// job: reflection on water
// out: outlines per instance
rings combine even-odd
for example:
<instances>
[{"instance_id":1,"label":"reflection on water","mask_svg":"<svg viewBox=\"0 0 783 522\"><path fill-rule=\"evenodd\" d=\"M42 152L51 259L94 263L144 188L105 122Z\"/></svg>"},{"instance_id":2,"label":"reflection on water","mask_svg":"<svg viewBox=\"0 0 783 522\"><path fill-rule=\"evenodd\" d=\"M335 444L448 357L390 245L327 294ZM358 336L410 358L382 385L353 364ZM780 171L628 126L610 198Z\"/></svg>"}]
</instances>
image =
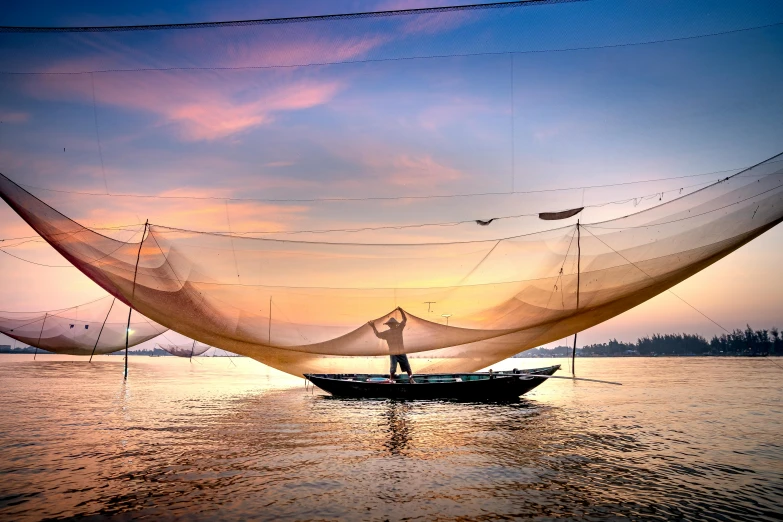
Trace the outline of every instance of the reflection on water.
<instances>
[{"instance_id":1,"label":"reflection on water","mask_svg":"<svg viewBox=\"0 0 783 522\"><path fill-rule=\"evenodd\" d=\"M389 438L386 447L388 448L390 455L403 455L408 445L410 438L408 417L410 404L406 402L388 401L386 405L386 411L385 415L388 423L388 428Z\"/></svg>"},{"instance_id":2,"label":"reflection on water","mask_svg":"<svg viewBox=\"0 0 783 522\"><path fill-rule=\"evenodd\" d=\"M0 518L17 520L99 515L126 518L254 518L335 519L620 517L640 519L778 519L781 513L783 482L783 372L763 359L596 359L579 361L581 375L625 382L623 388L552 380L513 404L339 400L305 389L303 380L283 375L250 360L203 359L196 362L171 358L132 358L129 382L123 384L120 358L102 357L92 364L66 357L0 356L0 448ZM545 366L550 360L507 361L508 368Z\"/></svg>"}]
</instances>

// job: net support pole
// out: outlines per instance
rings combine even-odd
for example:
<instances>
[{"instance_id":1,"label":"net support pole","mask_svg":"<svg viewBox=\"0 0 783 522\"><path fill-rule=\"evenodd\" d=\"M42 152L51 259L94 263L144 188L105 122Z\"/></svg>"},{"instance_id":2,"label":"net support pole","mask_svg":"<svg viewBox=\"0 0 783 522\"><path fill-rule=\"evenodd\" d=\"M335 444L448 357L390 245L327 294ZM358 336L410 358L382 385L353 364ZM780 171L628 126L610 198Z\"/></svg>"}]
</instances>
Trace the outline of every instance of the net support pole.
<instances>
[{"instance_id":1,"label":"net support pole","mask_svg":"<svg viewBox=\"0 0 783 522\"><path fill-rule=\"evenodd\" d=\"M271 347L271 333L272 311L272 297L270 294L269 307L268 328L268 343Z\"/></svg>"},{"instance_id":2,"label":"net support pole","mask_svg":"<svg viewBox=\"0 0 783 522\"><path fill-rule=\"evenodd\" d=\"M116 300L116 296L112 302L106 317L102 325L97 338L90 357L89 362L91 362L96 350L103 330L108 319L114 304Z\"/></svg>"},{"instance_id":3,"label":"net support pole","mask_svg":"<svg viewBox=\"0 0 783 522\"><path fill-rule=\"evenodd\" d=\"M133 281L131 302L129 307L129 311L126 329L125 356L124 365L124 380L127 380L128 372L128 362L129 342L129 338L131 317L133 309L132 304L135 297L135 287L139 261L144 239L148 226L148 219L145 223L144 228L139 246L135 268Z\"/></svg>"},{"instance_id":4,"label":"net support pole","mask_svg":"<svg viewBox=\"0 0 783 522\"><path fill-rule=\"evenodd\" d=\"M189 357L189 361L191 362L192 365L192 359L194 351L196 341L194 338L191 350L191 353Z\"/></svg>"},{"instance_id":5,"label":"net support pole","mask_svg":"<svg viewBox=\"0 0 783 522\"><path fill-rule=\"evenodd\" d=\"M577 249L578 253L577 264L577 278L576 301L576 309L578 313L580 302L580 277L581 267L580 268L581 261L581 249L580 238L581 240L580 223L577 219L576 230L577 228ZM577 336L578 332L575 332L574 337L574 342L572 352L572 373L575 377L575 358L577 343Z\"/></svg>"},{"instance_id":6,"label":"net support pole","mask_svg":"<svg viewBox=\"0 0 783 522\"><path fill-rule=\"evenodd\" d=\"M40 331L38 340L36 346L35 345L34 360L35 360L37 356L38 346L40 343L45 325L46 320L48 316L48 312L46 312L42 324L41 331Z\"/></svg>"}]
</instances>

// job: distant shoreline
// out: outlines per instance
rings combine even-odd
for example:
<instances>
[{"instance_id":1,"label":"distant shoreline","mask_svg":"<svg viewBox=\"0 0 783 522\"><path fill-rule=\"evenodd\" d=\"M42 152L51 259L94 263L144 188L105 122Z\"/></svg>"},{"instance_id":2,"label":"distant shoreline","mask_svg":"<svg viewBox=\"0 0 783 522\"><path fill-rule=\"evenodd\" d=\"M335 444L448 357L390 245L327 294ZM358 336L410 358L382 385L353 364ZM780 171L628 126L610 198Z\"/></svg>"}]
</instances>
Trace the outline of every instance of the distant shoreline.
<instances>
[{"instance_id":1,"label":"distant shoreline","mask_svg":"<svg viewBox=\"0 0 783 522\"><path fill-rule=\"evenodd\" d=\"M738 358L761 359L771 357L783 357L783 354L753 355L721 354L723 355L699 354L688 355L672 354L650 355L581 355L577 354L575 358L584 359L607 358L699 358ZM519 354L511 357L511 359L555 359L570 358L570 355L563 355L541 356L542 355L527 356Z\"/></svg>"},{"instance_id":2,"label":"distant shoreline","mask_svg":"<svg viewBox=\"0 0 783 522\"><path fill-rule=\"evenodd\" d=\"M671 357L732 357L755 358L783 355L783 336L778 328L755 330L748 325L744 330L736 329L708 340L704 337L696 334L656 334L640 338L635 342L625 342L612 339L605 343L590 344L577 347L560 345L552 348L538 347L525 350L510 357L512 359L522 358L531 359L562 359L574 356L582 358L646 357L650 358ZM0 348L0 353L21 354L50 354L51 352L28 345L19 347L3 344ZM140 349L127 351L129 356L174 356L167 351L155 346L153 349ZM214 354L206 357L242 357L220 349L224 355ZM410 354L412 359L433 359L421 352ZM120 350L112 353L100 355L125 356L125 350Z\"/></svg>"},{"instance_id":3,"label":"distant shoreline","mask_svg":"<svg viewBox=\"0 0 783 522\"><path fill-rule=\"evenodd\" d=\"M662 359L669 358L688 359L711 358L736 359L756 359L783 358L783 354L757 355L686 355L666 354L664 355L577 355L576 359ZM550 355L546 356L538 355L529 356L521 355L515 355L507 359L569 359L571 355ZM244 355L197 355L201 359L217 359L230 357L252 359ZM0 351L0 355L35 355L34 350L26 351L17 350L13 351ZM128 357L177 357L174 355L150 355L146 353L137 353L129 352ZM70 357L90 357L87 355L77 355L61 354L38 350L38 355L66 355ZM125 356L122 352L96 354L95 357L118 356ZM432 357L418 357L414 356L410 359L429 359ZM179 357L186 359L188 357Z\"/></svg>"}]
</instances>

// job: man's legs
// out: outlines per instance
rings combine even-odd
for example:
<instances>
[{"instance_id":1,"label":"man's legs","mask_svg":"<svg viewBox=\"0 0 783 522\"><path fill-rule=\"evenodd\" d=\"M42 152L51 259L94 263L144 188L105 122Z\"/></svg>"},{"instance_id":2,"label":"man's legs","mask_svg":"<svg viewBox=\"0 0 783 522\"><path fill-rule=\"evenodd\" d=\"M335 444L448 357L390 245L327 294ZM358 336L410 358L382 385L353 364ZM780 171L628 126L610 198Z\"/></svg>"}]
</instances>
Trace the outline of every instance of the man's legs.
<instances>
[{"instance_id":1,"label":"man's legs","mask_svg":"<svg viewBox=\"0 0 783 522\"><path fill-rule=\"evenodd\" d=\"M395 380L396 376L395 377L396 372L398 363L397 357L394 355L390 355L390 378Z\"/></svg>"},{"instance_id":2,"label":"man's legs","mask_svg":"<svg viewBox=\"0 0 783 522\"><path fill-rule=\"evenodd\" d=\"M396 356L399 361L401 369L407 373L410 381L412 383L414 382L411 367L406 354L403 354ZM396 363L395 365L395 371L396 369Z\"/></svg>"}]
</instances>

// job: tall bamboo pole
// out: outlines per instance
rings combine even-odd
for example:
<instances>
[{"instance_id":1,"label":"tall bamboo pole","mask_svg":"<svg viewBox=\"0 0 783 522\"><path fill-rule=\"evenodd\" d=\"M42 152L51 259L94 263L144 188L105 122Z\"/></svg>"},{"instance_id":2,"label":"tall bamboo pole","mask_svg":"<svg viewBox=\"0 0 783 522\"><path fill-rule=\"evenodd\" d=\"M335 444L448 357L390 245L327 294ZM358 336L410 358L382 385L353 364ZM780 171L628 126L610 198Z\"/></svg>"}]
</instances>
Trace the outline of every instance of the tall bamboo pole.
<instances>
[{"instance_id":1,"label":"tall bamboo pole","mask_svg":"<svg viewBox=\"0 0 783 522\"><path fill-rule=\"evenodd\" d=\"M580 293L581 251L580 238L581 240L580 224L578 219L576 226L577 230L577 247L578 251L577 270L577 280L576 303L576 309L578 314L580 297ZM574 343L572 353L572 373L575 377L575 358L577 343L577 336L578 332L575 332L574 337Z\"/></svg>"},{"instance_id":2,"label":"tall bamboo pole","mask_svg":"<svg viewBox=\"0 0 783 522\"><path fill-rule=\"evenodd\" d=\"M116 300L116 296L112 302L110 306L109 310L100 330L93 349L90 357L89 362L91 362L97 348L98 343L103 330L108 319L114 304Z\"/></svg>"},{"instance_id":3,"label":"tall bamboo pole","mask_svg":"<svg viewBox=\"0 0 783 522\"><path fill-rule=\"evenodd\" d=\"M134 272L132 295L130 302L129 311L126 329L126 338L124 372L124 380L127 380L128 372L128 361L129 339L131 316L133 309L132 304L135 297L135 287L139 261L144 239L148 226L148 220L145 222L144 229L140 243Z\"/></svg>"},{"instance_id":4,"label":"tall bamboo pole","mask_svg":"<svg viewBox=\"0 0 783 522\"><path fill-rule=\"evenodd\" d=\"M42 325L37 344L35 348L34 356L34 360L35 360L37 356L38 346L40 343L46 320L48 316L48 312L47 311L43 320Z\"/></svg>"}]
</instances>

